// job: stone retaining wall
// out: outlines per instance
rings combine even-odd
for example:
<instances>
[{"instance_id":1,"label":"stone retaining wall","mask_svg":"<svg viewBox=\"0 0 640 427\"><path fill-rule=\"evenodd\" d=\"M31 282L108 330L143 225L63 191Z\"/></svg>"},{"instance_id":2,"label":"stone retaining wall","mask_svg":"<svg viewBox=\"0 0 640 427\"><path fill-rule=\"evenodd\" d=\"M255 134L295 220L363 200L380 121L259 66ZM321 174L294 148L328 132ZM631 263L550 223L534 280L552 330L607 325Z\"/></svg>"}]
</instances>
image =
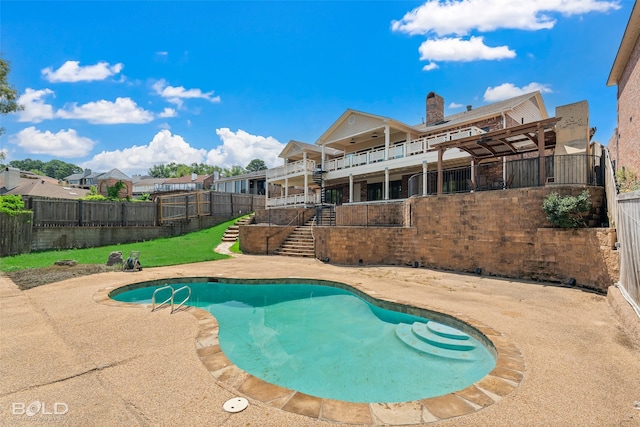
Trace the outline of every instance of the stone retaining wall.
<instances>
[{"instance_id":1,"label":"stone retaining wall","mask_svg":"<svg viewBox=\"0 0 640 427\"><path fill-rule=\"evenodd\" d=\"M357 265L404 265L425 267L517 278L561 282L565 283L572 279L580 286L604 291L619 278L618 253L613 248L616 240L614 228L552 229L542 210L542 202L553 190L563 195L580 193L585 187L545 187L410 198L400 208L405 215L404 227L351 227L347 226L315 227L316 258L338 264ZM265 247L249 241L255 236L263 240L268 231L259 231L248 225L251 235L241 227L241 243L243 252L265 254ZM597 217L603 213L604 189L599 187L588 187L593 205L592 216Z\"/></svg>"}]
</instances>

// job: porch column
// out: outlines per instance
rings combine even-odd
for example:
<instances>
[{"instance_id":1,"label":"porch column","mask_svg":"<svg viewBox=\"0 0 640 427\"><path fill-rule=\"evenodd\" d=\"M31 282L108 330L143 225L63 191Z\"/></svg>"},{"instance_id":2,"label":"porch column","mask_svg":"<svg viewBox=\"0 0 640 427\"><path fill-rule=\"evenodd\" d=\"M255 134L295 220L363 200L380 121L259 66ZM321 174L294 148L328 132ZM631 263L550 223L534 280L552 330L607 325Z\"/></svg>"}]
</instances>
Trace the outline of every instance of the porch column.
<instances>
[{"instance_id":1,"label":"porch column","mask_svg":"<svg viewBox=\"0 0 640 427\"><path fill-rule=\"evenodd\" d=\"M506 189L507 177L507 167L506 169L507 163L506 158L504 155L502 158L503 163L502 166L503 170L502 171L502 175L503 189Z\"/></svg>"},{"instance_id":2,"label":"porch column","mask_svg":"<svg viewBox=\"0 0 640 427\"><path fill-rule=\"evenodd\" d=\"M545 157L544 154L544 131L541 125L539 123L537 127L537 132L539 164L539 185L543 187L546 183Z\"/></svg>"},{"instance_id":3,"label":"porch column","mask_svg":"<svg viewBox=\"0 0 640 427\"><path fill-rule=\"evenodd\" d=\"M384 160L388 160L389 159L389 155L390 135L390 129L388 124L385 124L384 130L385 138L385 149Z\"/></svg>"},{"instance_id":4,"label":"porch column","mask_svg":"<svg viewBox=\"0 0 640 427\"><path fill-rule=\"evenodd\" d=\"M308 181L307 160L307 153L303 151L303 162L304 182L304 200L305 208L308 200L308 190L309 190L308 185Z\"/></svg>"},{"instance_id":5,"label":"porch column","mask_svg":"<svg viewBox=\"0 0 640 427\"><path fill-rule=\"evenodd\" d=\"M325 148L324 143L321 147L321 170L324 171L325 169Z\"/></svg>"},{"instance_id":6,"label":"porch column","mask_svg":"<svg viewBox=\"0 0 640 427\"><path fill-rule=\"evenodd\" d=\"M443 191L443 155L444 149L439 147L438 152L438 161L437 166L438 170L437 181L437 195L441 195Z\"/></svg>"},{"instance_id":7,"label":"porch column","mask_svg":"<svg viewBox=\"0 0 640 427\"><path fill-rule=\"evenodd\" d=\"M269 181L267 180L265 180L265 209L268 208L269 194Z\"/></svg>"},{"instance_id":8,"label":"porch column","mask_svg":"<svg viewBox=\"0 0 640 427\"><path fill-rule=\"evenodd\" d=\"M422 162L422 171L423 175L422 180L423 190L422 194L423 196L427 196L428 192L427 185L428 182L427 177L427 162L426 160Z\"/></svg>"},{"instance_id":9,"label":"porch column","mask_svg":"<svg viewBox=\"0 0 640 427\"><path fill-rule=\"evenodd\" d=\"M285 177L285 195L284 193L285 201L288 196L288 187L289 189L288 182L288 177Z\"/></svg>"},{"instance_id":10,"label":"porch column","mask_svg":"<svg viewBox=\"0 0 640 427\"><path fill-rule=\"evenodd\" d=\"M477 178L476 179L476 175L475 166L476 168L475 162L475 158L472 157L471 160L471 180L474 185L475 186Z\"/></svg>"},{"instance_id":11,"label":"porch column","mask_svg":"<svg viewBox=\"0 0 640 427\"><path fill-rule=\"evenodd\" d=\"M384 200L388 200L389 198L389 171L388 167L385 167L385 174L384 193Z\"/></svg>"},{"instance_id":12,"label":"porch column","mask_svg":"<svg viewBox=\"0 0 640 427\"><path fill-rule=\"evenodd\" d=\"M354 183L354 181L353 174L350 174L349 177L349 203L352 203L353 201Z\"/></svg>"}]
</instances>

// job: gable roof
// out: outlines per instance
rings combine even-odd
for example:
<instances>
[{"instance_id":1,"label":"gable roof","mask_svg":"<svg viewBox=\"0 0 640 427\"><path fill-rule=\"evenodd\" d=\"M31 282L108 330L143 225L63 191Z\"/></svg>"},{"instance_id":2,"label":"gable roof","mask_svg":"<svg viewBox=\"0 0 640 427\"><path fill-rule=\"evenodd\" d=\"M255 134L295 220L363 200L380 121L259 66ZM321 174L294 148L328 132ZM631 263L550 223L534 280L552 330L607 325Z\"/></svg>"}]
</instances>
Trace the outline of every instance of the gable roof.
<instances>
[{"instance_id":1,"label":"gable roof","mask_svg":"<svg viewBox=\"0 0 640 427\"><path fill-rule=\"evenodd\" d=\"M416 128L391 118L363 112L351 109L347 109L318 139L315 144L319 145L328 144L343 139L364 134L383 127L388 124L392 128L412 133L416 133Z\"/></svg>"},{"instance_id":2,"label":"gable roof","mask_svg":"<svg viewBox=\"0 0 640 427\"><path fill-rule=\"evenodd\" d=\"M617 85L627 65L635 46L638 43L640 35L640 7L638 6L638 2L635 2L615 59L609 76L607 82L607 86Z\"/></svg>"},{"instance_id":3,"label":"gable roof","mask_svg":"<svg viewBox=\"0 0 640 427\"><path fill-rule=\"evenodd\" d=\"M533 98L536 104L540 110L544 119L548 118L545 106L541 96L540 91L533 92L521 95L501 101L458 113L445 117L443 123L429 126L422 124L415 126L423 132L430 132L479 121L483 119L492 117L512 110L518 106Z\"/></svg>"},{"instance_id":4,"label":"gable roof","mask_svg":"<svg viewBox=\"0 0 640 427\"><path fill-rule=\"evenodd\" d=\"M302 153L313 154L308 158L319 158L322 152L322 147L318 145L306 143L294 140L290 140L279 155L280 158L287 159L302 158ZM331 156L338 155L342 153L341 151L328 147L325 148L325 153Z\"/></svg>"},{"instance_id":5,"label":"gable roof","mask_svg":"<svg viewBox=\"0 0 640 427\"><path fill-rule=\"evenodd\" d=\"M101 180L110 179L114 179L126 181L131 181L131 178L117 169L113 169L109 171L98 175L97 178Z\"/></svg>"}]
</instances>

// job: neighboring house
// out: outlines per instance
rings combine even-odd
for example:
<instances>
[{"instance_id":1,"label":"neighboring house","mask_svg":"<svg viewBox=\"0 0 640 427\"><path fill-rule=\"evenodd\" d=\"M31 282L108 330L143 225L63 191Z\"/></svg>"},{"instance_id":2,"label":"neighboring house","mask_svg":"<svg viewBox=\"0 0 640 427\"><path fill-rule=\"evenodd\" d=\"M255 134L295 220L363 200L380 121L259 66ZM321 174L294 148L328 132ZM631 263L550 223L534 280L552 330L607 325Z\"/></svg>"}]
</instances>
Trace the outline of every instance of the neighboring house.
<instances>
[{"instance_id":1,"label":"neighboring house","mask_svg":"<svg viewBox=\"0 0 640 427\"><path fill-rule=\"evenodd\" d=\"M97 183L96 188L97 186L98 193L106 197L108 196L108 188L116 186L118 182L122 182L124 186L120 191L118 195L119 198L123 198L132 197L133 195L132 191L133 183L131 178L117 169L112 169L111 171L104 173L98 175L95 179Z\"/></svg>"},{"instance_id":2,"label":"neighboring house","mask_svg":"<svg viewBox=\"0 0 640 427\"><path fill-rule=\"evenodd\" d=\"M261 195L264 195L266 191L266 170L261 170L240 175L225 177L219 177L217 173L214 176L212 190L219 192ZM275 189L270 190L274 191Z\"/></svg>"},{"instance_id":3,"label":"neighboring house","mask_svg":"<svg viewBox=\"0 0 640 427\"><path fill-rule=\"evenodd\" d=\"M213 179L213 177L209 175L199 175L195 174L186 175L178 178L165 178L161 183L155 184L153 193L163 192L194 191L203 190L209 188Z\"/></svg>"},{"instance_id":4,"label":"neighboring house","mask_svg":"<svg viewBox=\"0 0 640 427\"><path fill-rule=\"evenodd\" d=\"M153 194L156 190L156 186L161 186L166 180L166 178L162 178L144 177L134 182L133 185L132 192L134 196L145 194Z\"/></svg>"},{"instance_id":5,"label":"neighboring house","mask_svg":"<svg viewBox=\"0 0 640 427\"><path fill-rule=\"evenodd\" d=\"M616 132L608 144L611 159L615 162L616 169L629 168L637 174L640 174L640 68L639 64L640 52L640 6L635 2L625 31L607 82L608 86L617 85L618 119Z\"/></svg>"},{"instance_id":6,"label":"neighboring house","mask_svg":"<svg viewBox=\"0 0 640 427\"><path fill-rule=\"evenodd\" d=\"M62 199L78 199L87 195L90 191L83 189L60 185L56 179L44 176L37 175L30 172L22 171L15 168L7 167L0 171L0 195L8 194L25 196L55 198Z\"/></svg>"},{"instance_id":7,"label":"neighboring house","mask_svg":"<svg viewBox=\"0 0 640 427\"><path fill-rule=\"evenodd\" d=\"M460 173L445 184L447 190L465 188L476 185L478 181L488 177L480 175L480 167L488 163L493 164L491 174L504 176L503 183L507 181L507 169L498 161L507 156L521 158L532 152L543 158L556 147L556 128L562 135L556 154L589 153L590 130L588 123L588 108L585 101L557 108L558 118L549 118L541 95L538 91L477 108L467 107L466 111L444 117L444 98L431 91L426 98L426 122L412 126L390 118L348 109L319 137L315 145L291 141L280 154L285 165L267 170L267 183L281 185L284 189L284 195L267 194L266 207L289 206L305 206L328 203L336 204L408 198L411 177L425 176L422 194L427 195L427 187L437 188L438 194L443 191L443 168L460 168ZM546 166L541 163L534 178L538 185L547 183ZM426 178L429 171L440 171L431 177L433 182L428 183ZM303 187L303 197L296 191L291 190Z\"/></svg>"}]
</instances>

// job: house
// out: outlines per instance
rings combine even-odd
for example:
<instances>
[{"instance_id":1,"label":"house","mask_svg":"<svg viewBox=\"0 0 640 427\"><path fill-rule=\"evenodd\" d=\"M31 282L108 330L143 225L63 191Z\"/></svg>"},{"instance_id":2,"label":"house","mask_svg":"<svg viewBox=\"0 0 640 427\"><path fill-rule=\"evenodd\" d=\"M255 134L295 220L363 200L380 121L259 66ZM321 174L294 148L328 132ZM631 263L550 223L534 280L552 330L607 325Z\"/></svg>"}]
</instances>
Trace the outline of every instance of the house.
<instances>
[{"instance_id":1,"label":"house","mask_svg":"<svg viewBox=\"0 0 640 427\"><path fill-rule=\"evenodd\" d=\"M97 186L97 178L101 173L92 173L91 169L84 169L84 171L80 173L73 174L66 177L64 179L69 185L74 187L89 188L92 186Z\"/></svg>"},{"instance_id":2,"label":"house","mask_svg":"<svg viewBox=\"0 0 640 427\"><path fill-rule=\"evenodd\" d=\"M318 139L315 145L291 141L280 154L285 164L267 171L267 183L281 185L285 194L277 195L267 194L266 207L305 206L380 201L406 198L412 195L464 191L482 187L503 188L512 181L517 171L503 163L506 158L523 160L533 155L541 160L527 161L527 174L516 177L518 186L543 185L553 178L554 164L559 164L557 171L564 168L569 158L547 165L546 155L589 154L590 130L588 120L588 104L584 101L556 108L556 117L549 117L541 93L537 91L476 108L469 106L461 113L444 116L444 98L432 91L426 97L426 122L416 125L409 125L388 117L347 109ZM561 136L559 142L555 139L558 132Z\"/></svg>"},{"instance_id":3,"label":"house","mask_svg":"<svg viewBox=\"0 0 640 427\"><path fill-rule=\"evenodd\" d=\"M56 179L45 176L37 175L31 172L21 171L15 168L5 167L0 172L0 195L8 194L25 196L55 198L62 199L78 199L87 195L89 191L85 189L66 186L61 185Z\"/></svg>"},{"instance_id":4,"label":"house","mask_svg":"<svg viewBox=\"0 0 640 427\"><path fill-rule=\"evenodd\" d=\"M220 192L245 194L264 195L266 191L266 169L228 177L220 177L216 172L213 176L212 190Z\"/></svg>"},{"instance_id":5,"label":"house","mask_svg":"<svg viewBox=\"0 0 640 427\"><path fill-rule=\"evenodd\" d=\"M108 196L108 188L116 186L121 181L125 186L119 190L118 197L122 198L132 197L132 190L133 184L131 178L117 169L112 169L111 171L97 175L96 179L98 193L106 197Z\"/></svg>"},{"instance_id":6,"label":"house","mask_svg":"<svg viewBox=\"0 0 640 427\"><path fill-rule=\"evenodd\" d=\"M640 174L640 70L638 63L640 56L640 6L635 2L607 82L608 86L617 85L618 118L617 123L617 129L607 147L611 158L615 163L616 169L629 168L637 174Z\"/></svg>"}]
</instances>

